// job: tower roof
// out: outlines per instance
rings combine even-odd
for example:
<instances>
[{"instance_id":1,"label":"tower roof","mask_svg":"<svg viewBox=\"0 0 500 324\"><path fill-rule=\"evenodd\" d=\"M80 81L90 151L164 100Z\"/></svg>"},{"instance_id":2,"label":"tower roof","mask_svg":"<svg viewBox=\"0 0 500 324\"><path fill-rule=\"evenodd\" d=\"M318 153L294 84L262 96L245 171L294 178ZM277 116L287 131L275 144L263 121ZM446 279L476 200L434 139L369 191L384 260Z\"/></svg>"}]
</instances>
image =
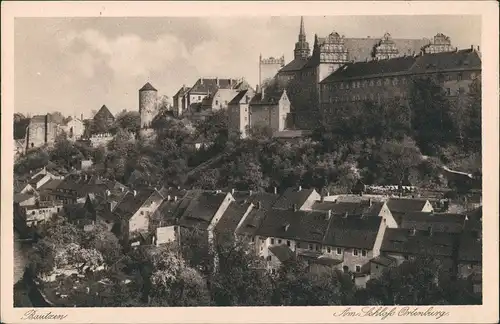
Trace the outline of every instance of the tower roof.
<instances>
[{"instance_id":1,"label":"tower roof","mask_svg":"<svg viewBox=\"0 0 500 324\"><path fill-rule=\"evenodd\" d=\"M305 35L305 30L304 25L303 16L301 16L300 28L299 35Z\"/></svg>"},{"instance_id":2,"label":"tower roof","mask_svg":"<svg viewBox=\"0 0 500 324\"><path fill-rule=\"evenodd\" d=\"M139 91L157 91L148 81Z\"/></svg>"},{"instance_id":3,"label":"tower roof","mask_svg":"<svg viewBox=\"0 0 500 324\"><path fill-rule=\"evenodd\" d=\"M102 118L107 119L109 118L114 119L114 117L113 115L105 105L104 104L96 114L95 113L94 119L97 119Z\"/></svg>"}]
</instances>

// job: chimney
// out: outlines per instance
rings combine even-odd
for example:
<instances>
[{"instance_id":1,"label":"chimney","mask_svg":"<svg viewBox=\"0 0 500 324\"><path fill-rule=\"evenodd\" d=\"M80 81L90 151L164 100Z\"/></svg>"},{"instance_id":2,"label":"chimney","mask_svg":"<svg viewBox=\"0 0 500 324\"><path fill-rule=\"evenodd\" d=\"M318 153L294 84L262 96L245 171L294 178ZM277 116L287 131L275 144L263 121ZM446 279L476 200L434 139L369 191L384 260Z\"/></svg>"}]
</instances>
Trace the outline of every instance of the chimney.
<instances>
[{"instance_id":1,"label":"chimney","mask_svg":"<svg viewBox=\"0 0 500 324\"><path fill-rule=\"evenodd\" d=\"M261 209L261 201L257 201L257 209Z\"/></svg>"},{"instance_id":2,"label":"chimney","mask_svg":"<svg viewBox=\"0 0 500 324\"><path fill-rule=\"evenodd\" d=\"M432 226L429 226L428 229L428 235L431 236L432 236L433 232L433 230Z\"/></svg>"},{"instance_id":3,"label":"chimney","mask_svg":"<svg viewBox=\"0 0 500 324\"><path fill-rule=\"evenodd\" d=\"M81 119L83 122L83 112L81 115Z\"/></svg>"},{"instance_id":4,"label":"chimney","mask_svg":"<svg viewBox=\"0 0 500 324\"><path fill-rule=\"evenodd\" d=\"M477 51L480 52L480 46L478 45L477 47Z\"/></svg>"},{"instance_id":5,"label":"chimney","mask_svg":"<svg viewBox=\"0 0 500 324\"><path fill-rule=\"evenodd\" d=\"M259 93L260 92L260 88L258 84L256 86L256 91L254 92Z\"/></svg>"},{"instance_id":6,"label":"chimney","mask_svg":"<svg viewBox=\"0 0 500 324\"><path fill-rule=\"evenodd\" d=\"M322 193L320 200L322 202L324 202L324 199L325 197Z\"/></svg>"},{"instance_id":7,"label":"chimney","mask_svg":"<svg viewBox=\"0 0 500 324\"><path fill-rule=\"evenodd\" d=\"M263 85L260 90L261 94L261 98L264 99L265 95L265 88Z\"/></svg>"},{"instance_id":8,"label":"chimney","mask_svg":"<svg viewBox=\"0 0 500 324\"><path fill-rule=\"evenodd\" d=\"M137 191L135 190L133 190L133 192L134 198L137 194Z\"/></svg>"},{"instance_id":9,"label":"chimney","mask_svg":"<svg viewBox=\"0 0 500 324\"><path fill-rule=\"evenodd\" d=\"M327 213L327 220L329 220L330 219L332 215L332 211L330 210L328 210Z\"/></svg>"},{"instance_id":10,"label":"chimney","mask_svg":"<svg viewBox=\"0 0 500 324\"><path fill-rule=\"evenodd\" d=\"M171 200L171 196L169 195L167 195L167 201L170 201Z\"/></svg>"},{"instance_id":11,"label":"chimney","mask_svg":"<svg viewBox=\"0 0 500 324\"><path fill-rule=\"evenodd\" d=\"M177 196L174 196L174 202L176 202L178 198Z\"/></svg>"},{"instance_id":12,"label":"chimney","mask_svg":"<svg viewBox=\"0 0 500 324\"><path fill-rule=\"evenodd\" d=\"M219 79L220 78L216 77L216 85L219 86Z\"/></svg>"},{"instance_id":13,"label":"chimney","mask_svg":"<svg viewBox=\"0 0 500 324\"><path fill-rule=\"evenodd\" d=\"M415 236L416 232L415 226L414 228L413 226L410 230L410 236Z\"/></svg>"},{"instance_id":14,"label":"chimney","mask_svg":"<svg viewBox=\"0 0 500 324\"><path fill-rule=\"evenodd\" d=\"M370 197L368 200L368 204L371 208L372 204L372 200Z\"/></svg>"},{"instance_id":15,"label":"chimney","mask_svg":"<svg viewBox=\"0 0 500 324\"><path fill-rule=\"evenodd\" d=\"M473 44L472 46L471 44L471 50L475 49L474 48Z\"/></svg>"},{"instance_id":16,"label":"chimney","mask_svg":"<svg viewBox=\"0 0 500 324\"><path fill-rule=\"evenodd\" d=\"M300 185L299 184L298 191L300 192L302 190L302 186Z\"/></svg>"},{"instance_id":17,"label":"chimney","mask_svg":"<svg viewBox=\"0 0 500 324\"><path fill-rule=\"evenodd\" d=\"M290 226L290 224L286 224L284 228L285 232L288 231L288 230Z\"/></svg>"},{"instance_id":18,"label":"chimney","mask_svg":"<svg viewBox=\"0 0 500 324\"><path fill-rule=\"evenodd\" d=\"M347 218L348 216L348 212L345 212L343 216L343 218Z\"/></svg>"},{"instance_id":19,"label":"chimney","mask_svg":"<svg viewBox=\"0 0 500 324\"><path fill-rule=\"evenodd\" d=\"M203 85L203 76L200 80L200 84Z\"/></svg>"},{"instance_id":20,"label":"chimney","mask_svg":"<svg viewBox=\"0 0 500 324\"><path fill-rule=\"evenodd\" d=\"M250 196L254 193L253 192L252 190L249 190L249 194Z\"/></svg>"},{"instance_id":21,"label":"chimney","mask_svg":"<svg viewBox=\"0 0 500 324\"><path fill-rule=\"evenodd\" d=\"M106 196L110 196L111 193L110 190L106 190Z\"/></svg>"},{"instance_id":22,"label":"chimney","mask_svg":"<svg viewBox=\"0 0 500 324\"><path fill-rule=\"evenodd\" d=\"M231 193L233 196L235 191L234 188L231 189Z\"/></svg>"},{"instance_id":23,"label":"chimney","mask_svg":"<svg viewBox=\"0 0 500 324\"><path fill-rule=\"evenodd\" d=\"M295 204L292 204L292 209L293 211L297 211L297 204L293 203Z\"/></svg>"}]
</instances>

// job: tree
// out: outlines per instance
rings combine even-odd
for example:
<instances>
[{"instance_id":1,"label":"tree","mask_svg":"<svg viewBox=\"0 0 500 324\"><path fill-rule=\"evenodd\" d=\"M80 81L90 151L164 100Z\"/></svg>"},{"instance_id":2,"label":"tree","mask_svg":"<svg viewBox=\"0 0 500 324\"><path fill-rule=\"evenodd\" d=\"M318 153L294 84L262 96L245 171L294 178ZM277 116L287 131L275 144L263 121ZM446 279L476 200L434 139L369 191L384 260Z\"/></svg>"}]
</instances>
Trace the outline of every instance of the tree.
<instances>
[{"instance_id":1,"label":"tree","mask_svg":"<svg viewBox=\"0 0 500 324\"><path fill-rule=\"evenodd\" d=\"M128 132L136 132L140 127L140 116L139 112L135 111L126 111L121 113L116 117L115 122L114 128L119 129L121 129Z\"/></svg>"},{"instance_id":2,"label":"tree","mask_svg":"<svg viewBox=\"0 0 500 324\"><path fill-rule=\"evenodd\" d=\"M210 277L210 290L213 302L218 306L257 306L270 305L272 290L272 284L270 278L262 264L261 260L257 259L252 251L248 250L247 245L234 239L231 233L227 234L223 234L219 233L214 240L214 255L217 261L214 273Z\"/></svg>"},{"instance_id":3,"label":"tree","mask_svg":"<svg viewBox=\"0 0 500 324\"><path fill-rule=\"evenodd\" d=\"M83 246L88 249L93 249L100 252L103 256L103 260L108 264L113 264L119 259L122 254L122 249L117 237L112 233L108 230L105 224L97 223L92 230L83 234Z\"/></svg>"},{"instance_id":4,"label":"tree","mask_svg":"<svg viewBox=\"0 0 500 324\"><path fill-rule=\"evenodd\" d=\"M440 261L429 257L417 257L415 260L404 262L399 266L394 268L389 268L380 278L368 281L366 289L366 296L370 297L372 303L380 305L426 305L447 304L446 297L440 283L441 280L445 281L445 273Z\"/></svg>"}]
</instances>

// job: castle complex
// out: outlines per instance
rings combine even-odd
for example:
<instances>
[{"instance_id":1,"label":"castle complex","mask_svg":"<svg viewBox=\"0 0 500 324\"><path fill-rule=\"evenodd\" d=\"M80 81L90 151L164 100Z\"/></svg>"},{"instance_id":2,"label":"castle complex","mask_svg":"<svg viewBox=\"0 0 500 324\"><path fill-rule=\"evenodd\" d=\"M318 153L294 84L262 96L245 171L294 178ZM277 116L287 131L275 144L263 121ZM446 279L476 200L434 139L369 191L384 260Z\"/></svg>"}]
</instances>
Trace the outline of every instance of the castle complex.
<instances>
[{"instance_id":1,"label":"castle complex","mask_svg":"<svg viewBox=\"0 0 500 324\"><path fill-rule=\"evenodd\" d=\"M294 79L299 85L301 90L301 102L297 102L292 96L291 100L295 116L295 124L298 128L309 129L314 128L321 119L320 104L320 83L341 67L350 63L388 60L400 57L456 51L448 37L439 33L432 39L407 39L393 38L389 33L385 33L380 39L368 37L364 38L348 38L334 31L325 37L319 37L315 35L312 53L306 38L303 18L301 18L298 39L294 48L294 59L277 72L276 77L279 81L287 83Z\"/></svg>"}]
</instances>

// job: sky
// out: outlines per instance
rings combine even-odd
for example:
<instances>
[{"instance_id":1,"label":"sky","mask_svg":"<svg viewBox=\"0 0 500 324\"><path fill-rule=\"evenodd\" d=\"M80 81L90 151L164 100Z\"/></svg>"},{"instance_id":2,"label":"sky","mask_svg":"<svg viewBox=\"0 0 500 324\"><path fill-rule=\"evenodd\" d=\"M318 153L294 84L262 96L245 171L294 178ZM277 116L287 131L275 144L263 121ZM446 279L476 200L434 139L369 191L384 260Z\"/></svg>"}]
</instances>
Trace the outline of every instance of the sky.
<instances>
[{"instance_id":1,"label":"sky","mask_svg":"<svg viewBox=\"0 0 500 324\"><path fill-rule=\"evenodd\" d=\"M66 115L92 117L92 111L97 111L104 103L114 114L122 110L138 110L138 90L147 82L152 83L160 95L166 95L171 98L183 84L190 86L200 77L244 78L252 85L258 84L258 58L261 53L265 57L284 55L286 64L293 58L293 50L299 30L300 17L277 16L273 17L177 17L173 18L153 17L122 18L106 17L84 18L15 18L14 52L15 112L31 115L59 111ZM481 16L387 16L348 16L304 17L307 40L312 48L315 33L321 37L335 31L346 37L366 37L379 38L388 31L394 38L431 38L439 32L451 37L452 45L462 48L481 45Z\"/></svg>"}]
</instances>

